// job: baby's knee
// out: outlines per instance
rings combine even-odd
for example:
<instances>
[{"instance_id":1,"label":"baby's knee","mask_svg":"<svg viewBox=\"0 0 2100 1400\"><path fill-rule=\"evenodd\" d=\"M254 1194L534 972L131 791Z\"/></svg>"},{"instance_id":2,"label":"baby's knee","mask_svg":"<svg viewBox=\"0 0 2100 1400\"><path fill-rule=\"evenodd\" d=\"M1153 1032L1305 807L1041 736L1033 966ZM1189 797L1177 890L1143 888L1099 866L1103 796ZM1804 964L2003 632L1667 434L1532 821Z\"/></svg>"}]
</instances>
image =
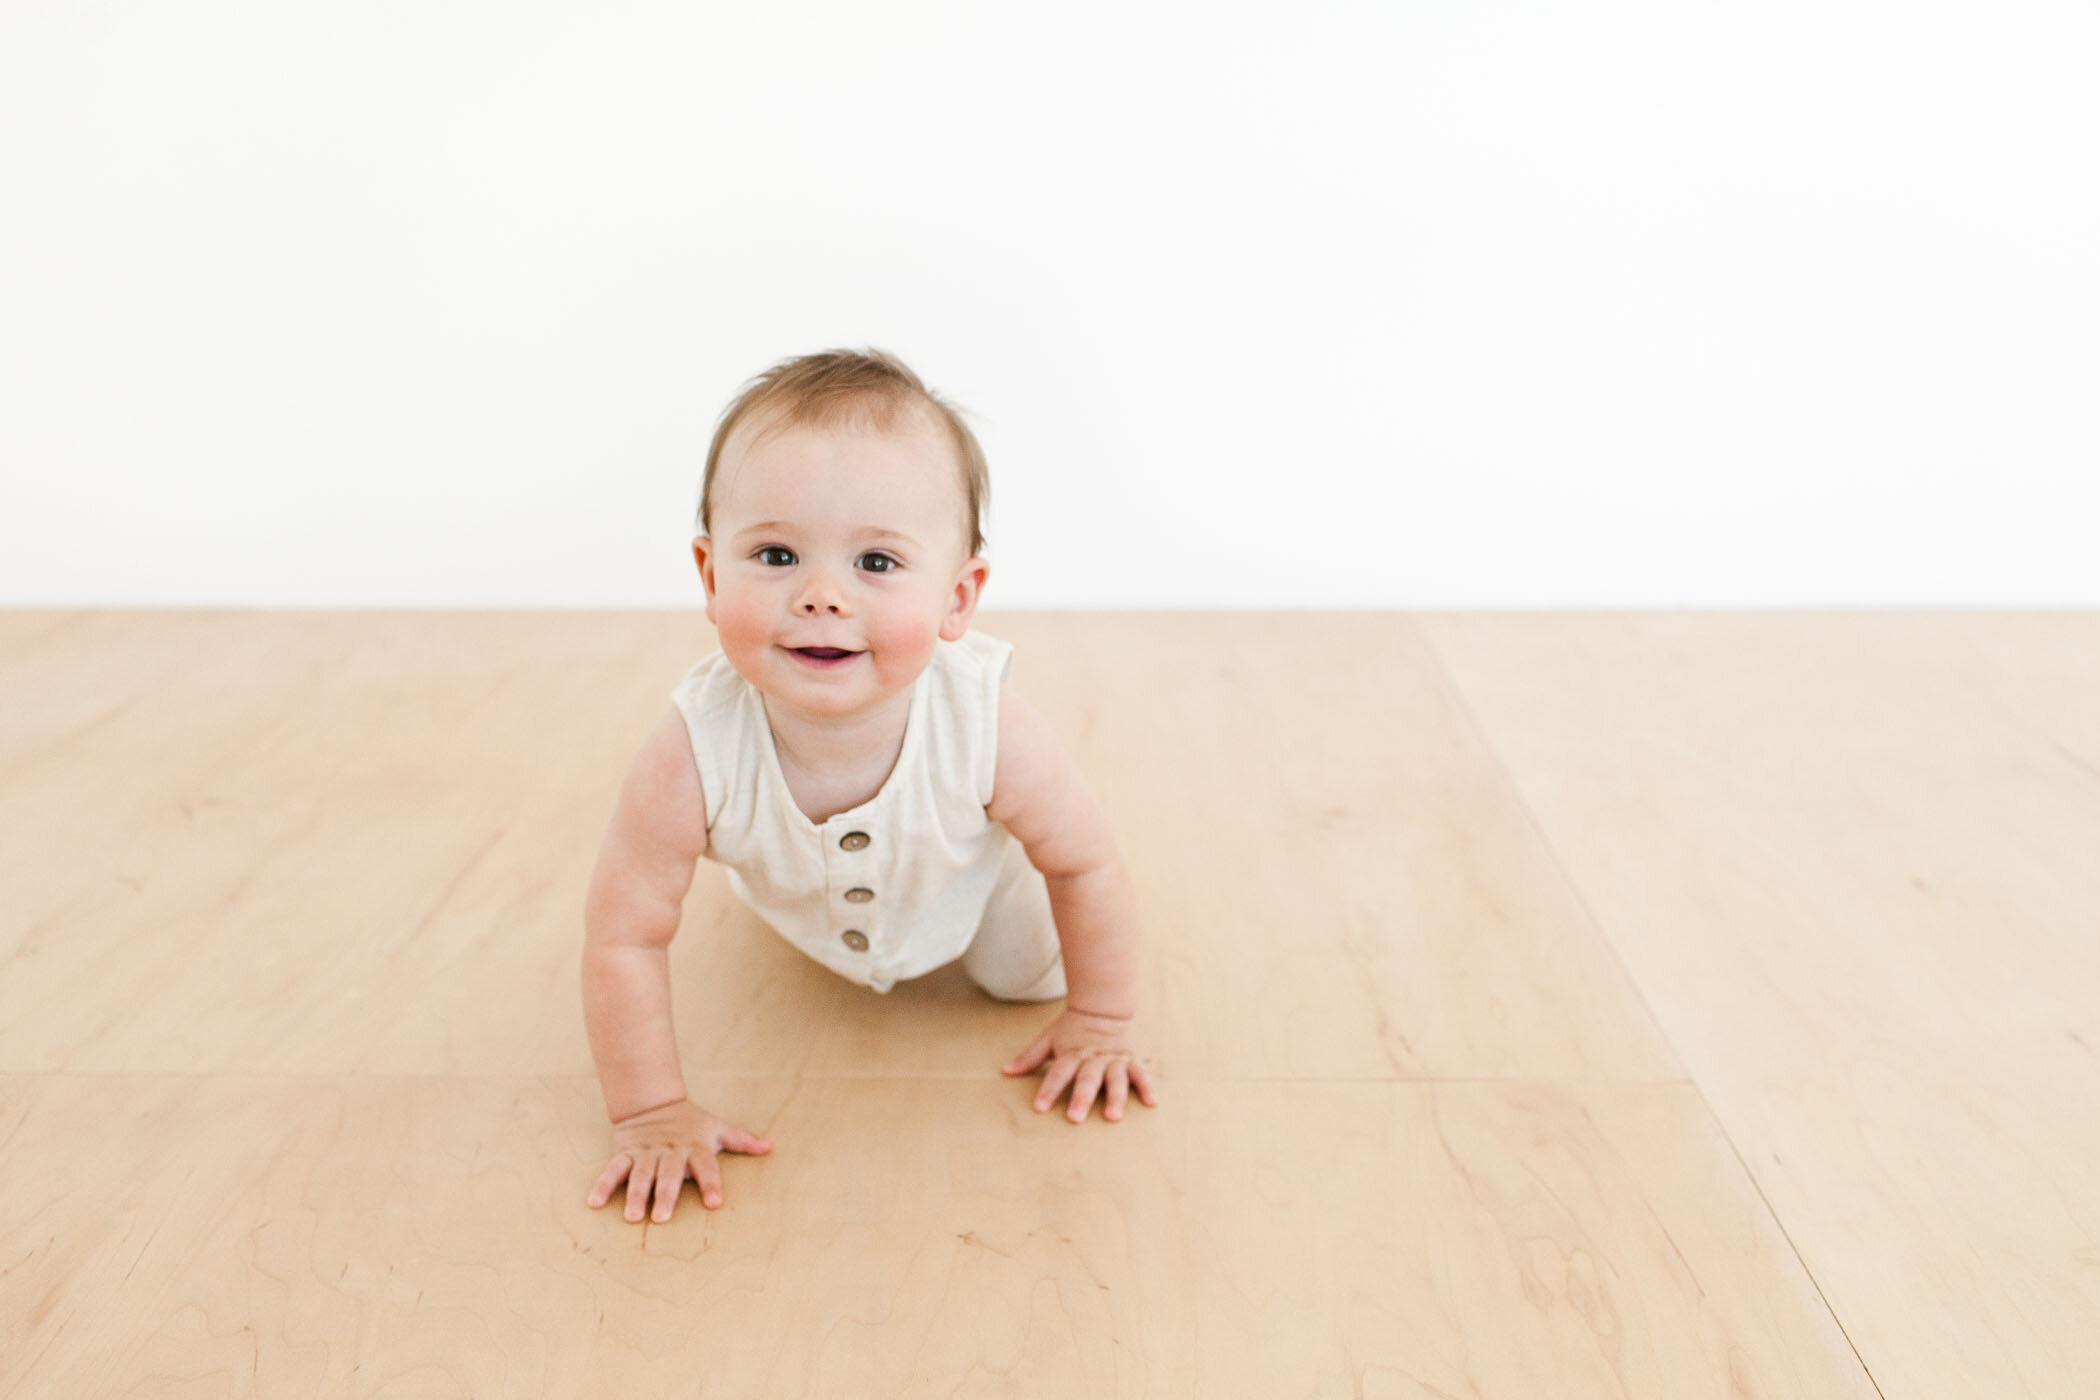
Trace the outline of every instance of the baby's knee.
<instances>
[{"instance_id":1,"label":"baby's knee","mask_svg":"<svg viewBox=\"0 0 2100 1400\"><path fill-rule=\"evenodd\" d=\"M1014 1003L1035 1003L1063 998L1068 991L1061 957L1039 976L1025 980L1002 976L988 969L965 966L972 981L984 993L997 1000Z\"/></svg>"}]
</instances>

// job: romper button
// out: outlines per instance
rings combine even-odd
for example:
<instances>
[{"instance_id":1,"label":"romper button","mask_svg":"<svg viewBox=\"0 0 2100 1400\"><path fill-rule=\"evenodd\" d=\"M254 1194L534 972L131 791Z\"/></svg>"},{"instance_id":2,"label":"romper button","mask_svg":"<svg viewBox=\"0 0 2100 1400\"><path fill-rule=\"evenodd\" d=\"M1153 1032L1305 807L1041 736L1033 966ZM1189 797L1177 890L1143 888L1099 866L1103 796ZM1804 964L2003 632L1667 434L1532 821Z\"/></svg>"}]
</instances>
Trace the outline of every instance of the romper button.
<instances>
[{"instance_id":1,"label":"romper button","mask_svg":"<svg viewBox=\"0 0 2100 1400\"><path fill-rule=\"evenodd\" d=\"M841 848L848 851L858 851L867 847L870 843L870 837L865 833L856 831L847 833L840 841Z\"/></svg>"},{"instance_id":2,"label":"romper button","mask_svg":"<svg viewBox=\"0 0 2100 1400\"><path fill-rule=\"evenodd\" d=\"M868 939L862 931L855 929L844 931L842 938L845 944L855 952L865 951L868 946Z\"/></svg>"},{"instance_id":3,"label":"romper button","mask_svg":"<svg viewBox=\"0 0 2100 1400\"><path fill-rule=\"evenodd\" d=\"M874 892L866 888L854 888L845 892L844 897L846 901L857 904L869 902L874 898Z\"/></svg>"}]
</instances>

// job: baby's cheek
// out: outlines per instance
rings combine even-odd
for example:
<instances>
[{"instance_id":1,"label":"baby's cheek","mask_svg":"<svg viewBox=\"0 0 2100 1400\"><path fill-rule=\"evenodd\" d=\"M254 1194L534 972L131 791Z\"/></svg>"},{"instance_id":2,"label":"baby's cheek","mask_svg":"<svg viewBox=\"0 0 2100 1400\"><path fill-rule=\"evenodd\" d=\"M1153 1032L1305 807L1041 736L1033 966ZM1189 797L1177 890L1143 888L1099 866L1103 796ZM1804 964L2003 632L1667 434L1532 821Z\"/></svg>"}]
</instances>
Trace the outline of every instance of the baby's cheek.
<instances>
[{"instance_id":1,"label":"baby's cheek","mask_svg":"<svg viewBox=\"0 0 2100 1400\"><path fill-rule=\"evenodd\" d=\"M882 662L883 670L889 678L914 678L930 664L937 640L937 627L930 629L920 620L911 620L885 626L873 632L870 640Z\"/></svg>"},{"instance_id":2,"label":"baby's cheek","mask_svg":"<svg viewBox=\"0 0 2100 1400\"><path fill-rule=\"evenodd\" d=\"M723 650L733 658L743 655L755 655L770 645L769 628L764 611L747 601L718 596L716 625L719 640Z\"/></svg>"}]
</instances>

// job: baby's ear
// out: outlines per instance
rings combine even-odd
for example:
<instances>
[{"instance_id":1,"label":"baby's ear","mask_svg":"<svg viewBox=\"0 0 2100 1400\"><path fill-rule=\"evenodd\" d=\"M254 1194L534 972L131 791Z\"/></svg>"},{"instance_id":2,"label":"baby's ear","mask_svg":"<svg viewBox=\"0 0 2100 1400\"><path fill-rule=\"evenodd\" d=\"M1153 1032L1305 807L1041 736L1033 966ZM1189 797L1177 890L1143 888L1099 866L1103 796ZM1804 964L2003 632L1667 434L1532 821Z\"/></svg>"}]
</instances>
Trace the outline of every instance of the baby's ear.
<instances>
[{"instance_id":1,"label":"baby's ear","mask_svg":"<svg viewBox=\"0 0 2100 1400\"><path fill-rule=\"evenodd\" d=\"M950 599L950 609L943 619L939 634L941 638L952 642L961 640L970 627L989 572L989 563L980 557L973 557L964 566L958 577Z\"/></svg>"},{"instance_id":2,"label":"baby's ear","mask_svg":"<svg viewBox=\"0 0 2100 1400\"><path fill-rule=\"evenodd\" d=\"M706 595L706 614L710 622L715 621L715 597L714 554L710 537L702 535L694 537L691 547Z\"/></svg>"}]
</instances>

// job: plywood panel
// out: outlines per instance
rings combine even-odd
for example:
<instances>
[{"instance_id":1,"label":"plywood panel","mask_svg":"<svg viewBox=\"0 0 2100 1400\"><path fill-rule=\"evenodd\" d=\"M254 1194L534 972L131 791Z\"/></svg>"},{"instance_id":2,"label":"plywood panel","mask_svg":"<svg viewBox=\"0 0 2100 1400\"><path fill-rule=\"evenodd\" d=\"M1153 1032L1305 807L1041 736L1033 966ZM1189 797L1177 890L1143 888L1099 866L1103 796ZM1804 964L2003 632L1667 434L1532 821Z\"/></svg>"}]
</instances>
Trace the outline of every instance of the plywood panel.
<instances>
[{"instance_id":1,"label":"plywood panel","mask_svg":"<svg viewBox=\"0 0 2100 1400\"><path fill-rule=\"evenodd\" d=\"M952 1394L1864 1396L1873 1392L1841 1329L1414 620L1396 617L1018 616L983 620L1021 649L1015 682L1042 705L1102 794L1137 877L1146 921L1140 1046L1161 1072L1163 1103L1112 1125L1028 1112L1031 1087L996 1072L1055 1009L991 1003L950 967L879 997L817 968L731 903L718 868L702 866L672 958L684 1064L697 1099L779 1144L770 1158L729 1160L726 1208L638 1226L583 1204L610 1145L582 1034L577 969L582 892L624 763L707 635L690 615L18 614L0 628L0 672L25 700L0 718L0 1394Z\"/></svg>"},{"instance_id":2,"label":"plywood panel","mask_svg":"<svg viewBox=\"0 0 2100 1400\"><path fill-rule=\"evenodd\" d=\"M160 621L91 619L77 648L52 660L50 688L87 713L116 676L127 699L86 730L24 720L4 732L20 771L0 793L0 820L28 835L12 862L20 921L0 993L0 1067L23 1072L237 1069L260 1062L306 1072L589 1072L576 989L583 891L624 765L686 665L710 648L704 624L680 615L175 615ZM1137 881L1145 927L1143 1001L1151 1048L1180 1075L1388 1078L1424 1075L1672 1078L1682 1073L1406 618L1016 615L983 621L1017 643L1016 685L1042 705L1101 792ZM689 1062L725 1070L940 1074L1017 1052L1009 1016L977 1007L952 1028L898 1035L897 1014L773 940L729 895L719 867L701 866L675 947L679 1023ZM956 1001L938 985L895 999Z\"/></svg>"},{"instance_id":3,"label":"plywood panel","mask_svg":"<svg viewBox=\"0 0 2100 1400\"><path fill-rule=\"evenodd\" d=\"M1928 1399L1975 1395L2090 1396L2100 1369L2100 943L2100 617L2088 614L1757 614L1436 618L1427 625L1466 699L1855 1342L1885 1394Z\"/></svg>"},{"instance_id":4,"label":"plywood panel","mask_svg":"<svg viewBox=\"0 0 2100 1400\"><path fill-rule=\"evenodd\" d=\"M605 1147L593 1083L583 1079L98 1077L2 1081L13 1172L0 1225L0 1314L14 1343L0 1353L0 1390L18 1394L1013 1395L1668 1397L1699 1395L1870 1397L1872 1390L1691 1088L1671 1085L1182 1084L1169 1104L1112 1127L1034 1114L1023 1086L990 1080L703 1078L695 1093L775 1139L773 1156L729 1160L723 1209L706 1212L689 1191L671 1222L634 1224L582 1202Z\"/></svg>"}]
</instances>

